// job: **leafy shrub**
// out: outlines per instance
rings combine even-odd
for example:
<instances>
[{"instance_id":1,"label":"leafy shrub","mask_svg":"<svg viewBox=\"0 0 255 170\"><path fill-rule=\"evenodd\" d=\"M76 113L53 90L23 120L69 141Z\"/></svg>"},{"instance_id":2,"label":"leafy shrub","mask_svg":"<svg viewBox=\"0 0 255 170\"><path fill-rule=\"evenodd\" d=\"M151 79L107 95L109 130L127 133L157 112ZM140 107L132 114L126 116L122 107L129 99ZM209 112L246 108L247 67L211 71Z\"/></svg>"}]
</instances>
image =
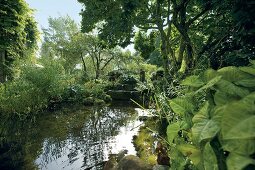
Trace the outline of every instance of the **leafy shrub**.
<instances>
[{"instance_id":1,"label":"leafy shrub","mask_svg":"<svg viewBox=\"0 0 255 170\"><path fill-rule=\"evenodd\" d=\"M17 79L11 82L6 83L1 85L0 92L0 113L7 115L17 114L21 117L25 117L29 115L29 113L35 113L41 110L46 108L50 103L52 99L61 100L64 91L70 82L70 79L64 74L64 70L56 63L52 63L43 67L27 66L23 66L21 76Z\"/></svg>"},{"instance_id":2,"label":"leafy shrub","mask_svg":"<svg viewBox=\"0 0 255 170\"><path fill-rule=\"evenodd\" d=\"M4 113L6 115L16 114L20 116L21 117L27 116L28 113L35 112L47 106L47 98L45 98L44 94L33 84L23 80L19 80L9 83L4 84L6 85L1 85L2 87L0 91L0 104L1 102L0 109L0 113Z\"/></svg>"},{"instance_id":3,"label":"leafy shrub","mask_svg":"<svg viewBox=\"0 0 255 170\"><path fill-rule=\"evenodd\" d=\"M216 70L209 69L199 75L195 75L188 77L181 84L187 87L185 95L169 100L169 105L173 113L168 113L168 118L169 124L167 128L167 136L171 151L170 152L172 163L172 168L181 169L180 167L189 166L193 169L232 169L239 170L254 166L255 162L253 156L255 153L255 98L255 62L252 60L252 65L244 67L225 67L216 71Z\"/></svg>"},{"instance_id":4,"label":"leafy shrub","mask_svg":"<svg viewBox=\"0 0 255 170\"><path fill-rule=\"evenodd\" d=\"M84 90L86 94L86 97L91 97L104 100L107 101L111 100L109 98L109 97L104 90L108 84L106 82L99 80L95 80L97 81L90 81L84 84Z\"/></svg>"}]
</instances>

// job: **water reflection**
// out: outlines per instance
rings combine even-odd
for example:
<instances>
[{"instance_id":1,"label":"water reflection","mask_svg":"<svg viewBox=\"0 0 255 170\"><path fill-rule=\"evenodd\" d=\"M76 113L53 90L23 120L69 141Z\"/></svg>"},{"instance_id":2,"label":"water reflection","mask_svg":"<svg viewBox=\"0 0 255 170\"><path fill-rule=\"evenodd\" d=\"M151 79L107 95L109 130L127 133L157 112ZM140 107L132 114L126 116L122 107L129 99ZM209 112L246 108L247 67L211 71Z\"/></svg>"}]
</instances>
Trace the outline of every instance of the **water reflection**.
<instances>
[{"instance_id":1,"label":"water reflection","mask_svg":"<svg viewBox=\"0 0 255 170\"><path fill-rule=\"evenodd\" d=\"M135 152L133 148L131 143L131 139L135 132L130 133L131 128L135 127L138 122L133 120L137 117L133 108L118 108L106 107L104 108L92 108L85 114L87 115L86 120L82 121L79 113L74 115L67 121L68 131L68 135L66 139L58 141L54 138L49 138L46 140L44 142L43 152L36 161L37 164L40 165L40 169L48 168L49 169L64 168L70 169L70 167L77 169L81 168L86 169L90 168L94 169L98 169L102 166L102 162L108 159L108 153L116 153L122 149L128 148L131 152ZM125 138L129 138L128 140Z\"/></svg>"},{"instance_id":2,"label":"water reflection","mask_svg":"<svg viewBox=\"0 0 255 170\"><path fill-rule=\"evenodd\" d=\"M138 129L137 126L142 123L137 120L137 113L135 109L131 107L121 107L83 108L72 110L68 109L64 109L58 112L44 115L37 119L35 123L28 123L27 121L25 128L18 127L19 139L19 145L27 151L23 154L25 163L23 165L24 169L28 169L32 167L31 164L35 163L39 169L47 169L51 170L60 169L102 169L103 164L102 163L108 159L108 154L113 153L117 153L123 149L128 149L130 154L135 154L134 148L131 142L132 140L132 136L136 134ZM15 137L11 140L14 141ZM8 135L9 137L13 135Z\"/></svg>"}]
</instances>

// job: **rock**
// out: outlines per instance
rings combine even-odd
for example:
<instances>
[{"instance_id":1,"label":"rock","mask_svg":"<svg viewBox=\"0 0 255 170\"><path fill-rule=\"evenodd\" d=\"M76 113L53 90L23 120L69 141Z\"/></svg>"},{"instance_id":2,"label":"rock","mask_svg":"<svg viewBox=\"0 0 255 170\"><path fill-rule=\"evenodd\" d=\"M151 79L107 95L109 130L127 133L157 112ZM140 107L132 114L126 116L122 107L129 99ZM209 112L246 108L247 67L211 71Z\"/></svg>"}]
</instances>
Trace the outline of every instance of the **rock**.
<instances>
[{"instance_id":1,"label":"rock","mask_svg":"<svg viewBox=\"0 0 255 170\"><path fill-rule=\"evenodd\" d=\"M136 156L132 155L128 155L126 156L120 160L120 161L117 165L113 170L153 170L151 165L148 164L144 162L139 158Z\"/></svg>"},{"instance_id":2,"label":"rock","mask_svg":"<svg viewBox=\"0 0 255 170\"><path fill-rule=\"evenodd\" d=\"M125 149L121 150L117 155L117 159L116 157L117 161L118 163L122 158L126 157L125 156L128 152L128 150Z\"/></svg>"},{"instance_id":3,"label":"rock","mask_svg":"<svg viewBox=\"0 0 255 170\"><path fill-rule=\"evenodd\" d=\"M110 158L105 164L103 168L103 170L114 170L114 168L117 164L115 157L116 156L110 156Z\"/></svg>"},{"instance_id":4,"label":"rock","mask_svg":"<svg viewBox=\"0 0 255 170\"><path fill-rule=\"evenodd\" d=\"M153 165L153 170L169 170L170 167L165 165L155 165L154 167Z\"/></svg>"}]
</instances>

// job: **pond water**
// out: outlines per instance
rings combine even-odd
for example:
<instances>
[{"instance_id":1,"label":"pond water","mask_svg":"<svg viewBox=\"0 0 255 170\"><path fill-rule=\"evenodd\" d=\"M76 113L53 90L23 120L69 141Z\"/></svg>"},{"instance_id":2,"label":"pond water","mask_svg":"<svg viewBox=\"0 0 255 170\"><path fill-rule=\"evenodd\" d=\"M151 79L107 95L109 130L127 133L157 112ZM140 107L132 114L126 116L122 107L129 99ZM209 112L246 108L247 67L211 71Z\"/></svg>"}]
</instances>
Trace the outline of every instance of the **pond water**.
<instances>
[{"instance_id":1,"label":"pond water","mask_svg":"<svg viewBox=\"0 0 255 170\"><path fill-rule=\"evenodd\" d=\"M86 107L64 108L55 112L43 114L33 121L25 122L22 123L7 121L1 123L0 131L1 135L0 154L0 169L44 169L53 170L64 169L68 170L91 169L100 170L103 166L103 162L108 160L108 154L115 154L124 149L128 149L128 154L136 154L132 141L133 136L138 132L139 127L142 123L137 119L138 113L142 111L131 106L123 105L117 105L119 106L99 107Z\"/></svg>"}]
</instances>

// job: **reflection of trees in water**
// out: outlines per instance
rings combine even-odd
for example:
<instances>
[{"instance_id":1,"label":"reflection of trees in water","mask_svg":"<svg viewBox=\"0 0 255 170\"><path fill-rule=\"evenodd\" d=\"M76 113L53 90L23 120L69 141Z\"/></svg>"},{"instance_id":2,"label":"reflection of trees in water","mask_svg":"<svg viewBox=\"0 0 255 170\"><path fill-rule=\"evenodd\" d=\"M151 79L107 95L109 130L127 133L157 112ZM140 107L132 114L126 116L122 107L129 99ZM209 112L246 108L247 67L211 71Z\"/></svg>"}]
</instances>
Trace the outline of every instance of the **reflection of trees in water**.
<instances>
[{"instance_id":1,"label":"reflection of trees in water","mask_svg":"<svg viewBox=\"0 0 255 170\"><path fill-rule=\"evenodd\" d=\"M56 113L51 113L43 115L34 121L21 122L14 119L0 122L0 153L0 166L3 162L7 163L6 167L12 163L17 164L12 166L13 167L28 167L32 167L34 161L37 160L41 167L45 167L52 162L59 159L64 162L65 166L71 166L77 162L84 162L79 167L83 166L84 169L97 165L99 165L96 169L101 169L99 164L107 158L104 154L104 149L111 150L110 145L112 142L113 136L116 136L120 127L125 125L131 118L134 112L134 108L123 107L115 108L106 107L102 108L97 108L83 109L74 111L66 110L62 110ZM11 148L15 149L15 152L11 152ZM8 158L10 162L2 159ZM19 168L10 168L13 169L21 169ZM2 157L4 153L6 156ZM34 167L29 169L35 169Z\"/></svg>"},{"instance_id":2,"label":"reflection of trees in water","mask_svg":"<svg viewBox=\"0 0 255 170\"><path fill-rule=\"evenodd\" d=\"M84 155L85 155L84 160L84 165L94 165L98 164L104 160L105 156L103 152L104 148L109 148L109 144L111 138L118 133L119 128L124 125L124 124L127 120L128 114L129 113L115 109L106 108L102 110L95 110L95 114L91 114L90 117L89 121L85 123L84 129L82 131L82 139L81 141L85 143L80 143L81 148L82 147ZM74 141L78 141L75 139L74 137Z\"/></svg>"},{"instance_id":3,"label":"reflection of trees in water","mask_svg":"<svg viewBox=\"0 0 255 170\"><path fill-rule=\"evenodd\" d=\"M130 112L134 112L134 109L121 109L105 107L101 109L99 108L93 108L87 116L86 120L81 121L78 113L72 119L68 121L68 128L69 132L66 140L59 140L59 141L54 138L50 138L44 141L44 150L40 158L41 160L41 165L46 165L54 160L67 155L69 163L67 164L72 164L77 160L83 158L83 168L88 168L101 163L106 159L106 155L103 154L106 147L110 151L110 146L111 140L113 136L117 135L119 128L125 124L130 117Z\"/></svg>"},{"instance_id":4,"label":"reflection of trees in water","mask_svg":"<svg viewBox=\"0 0 255 170\"><path fill-rule=\"evenodd\" d=\"M30 128L31 121L25 121L21 122L17 119L11 117L5 118L7 117L1 117L0 126L0 168L1 170L20 169L25 169L22 167L26 166L28 170L29 169L36 169L36 168L31 160L29 160L29 157L24 157L28 151L29 145L34 142L32 138L29 142L30 143L26 143L27 139L27 132L26 130ZM38 145L36 143L33 147L39 149ZM32 152L31 155L33 155Z\"/></svg>"}]
</instances>

